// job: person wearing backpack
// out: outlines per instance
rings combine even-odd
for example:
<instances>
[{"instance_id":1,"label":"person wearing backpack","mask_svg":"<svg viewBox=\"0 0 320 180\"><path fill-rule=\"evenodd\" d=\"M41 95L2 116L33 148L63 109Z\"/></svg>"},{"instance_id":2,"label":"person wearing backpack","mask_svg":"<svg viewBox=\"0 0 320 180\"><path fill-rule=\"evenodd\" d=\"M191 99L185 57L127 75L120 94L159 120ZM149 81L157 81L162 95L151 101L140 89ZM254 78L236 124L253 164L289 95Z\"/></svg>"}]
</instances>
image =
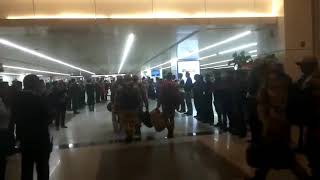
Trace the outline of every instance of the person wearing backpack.
<instances>
[{"instance_id":1,"label":"person wearing backpack","mask_svg":"<svg viewBox=\"0 0 320 180\"><path fill-rule=\"evenodd\" d=\"M157 106L158 110L161 106L162 108L163 114L166 121L168 132L167 138L173 138L174 136L174 128L175 124L174 122L175 110L179 107L181 100L180 94L177 86L173 79L172 73L168 73L166 77L166 79L162 84L160 88L160 97Z\"/></svg>"}]
</instances>

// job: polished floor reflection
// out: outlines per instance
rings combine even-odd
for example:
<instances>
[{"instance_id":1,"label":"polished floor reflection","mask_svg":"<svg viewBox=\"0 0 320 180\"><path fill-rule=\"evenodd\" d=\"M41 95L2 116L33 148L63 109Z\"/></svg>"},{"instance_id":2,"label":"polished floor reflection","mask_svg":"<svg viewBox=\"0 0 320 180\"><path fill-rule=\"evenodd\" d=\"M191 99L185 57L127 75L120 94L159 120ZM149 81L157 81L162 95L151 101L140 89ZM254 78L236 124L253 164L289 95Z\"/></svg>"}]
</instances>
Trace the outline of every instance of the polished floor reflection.
<instances>
[{"instance_id":1,"label":"polished floor reflection","mask_svg":"<svg viewBox=\"0 0 320 180\"><path fill-rule=\"evenodd\" d=\"M136 141L130 144L118 141L122 139L121 134L114 135L112 127L111 115L106 109L106 104L98 104L95 112L89 112L84 109L81 114L74 116L68 113L68 128L56 131L52 127L52 132L54 136L54 149L50 161L50 180L103 180L107 179L114 180L124 180L128 179L137 180L161 179L176 180L195 179L234 180L243 179L251 175L254 171L246 164L245 157L245 152L247 145L247 138L242 139L232 136L228 133L221 134L217 129L205 124L197 122L193 117L186 117L177 113L175 139L165 139L166 132L157 133L151 128L143 127L142 132L143 136L141 141ZM18 180L20 172L20 158L18 154L9 158L9 166L7 172L7 179L12 180ZM282 171L272 171L269 175L268 179L277 180L296 180L295 176L289 171L284 170Z\"/></svg>"}]
</instances>

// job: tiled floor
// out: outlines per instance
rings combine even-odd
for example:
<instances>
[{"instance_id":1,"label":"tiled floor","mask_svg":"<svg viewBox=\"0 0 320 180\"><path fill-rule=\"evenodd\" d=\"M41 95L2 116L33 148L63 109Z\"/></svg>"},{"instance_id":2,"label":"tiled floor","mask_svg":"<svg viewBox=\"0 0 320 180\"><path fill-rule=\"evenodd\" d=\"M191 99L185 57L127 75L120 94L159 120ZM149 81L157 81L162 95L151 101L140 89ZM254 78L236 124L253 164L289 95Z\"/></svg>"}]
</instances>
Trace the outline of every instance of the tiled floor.
<instances>
[{"instance_id":1,"label":"tiled floor","mask_svg":"<svg viewBox=\"0 0 320 180\"><path fill-rule=\"evenodd\" d=\"M245 157L245 152L247 144L247 139L241 139L234 137L227 133L220 134L218 130L206 124L199 123L191 117L187 117L177 114L176 119L176 138L170 140L165 138L166 132L157 133L152 129L143 127L142 131L143 137L141 141L137 141L130 144L116 141L124 137L114 134L111 119L111 114L106 109L105 104L99 104L96 108L96 112L89 112L86 110L82 110L81 114L74 116L68 113L68 129L63 129L56 132L52 127L52 132L54 136L55 149L51 155L50 164L50 180L103 180L107 179L114 180L142 180L146 179L191 180L195 179L228 180L234 180L243 179L252 174L253 170L246 164ZM20 160L19 154L9 158L8 171L7 176L9 180L15 180L19 179L20 170L19 166ZM277 180L293 180L297 179L288 171L272 171L269 175L268 179Z\"/></svg>"}]
</instances>

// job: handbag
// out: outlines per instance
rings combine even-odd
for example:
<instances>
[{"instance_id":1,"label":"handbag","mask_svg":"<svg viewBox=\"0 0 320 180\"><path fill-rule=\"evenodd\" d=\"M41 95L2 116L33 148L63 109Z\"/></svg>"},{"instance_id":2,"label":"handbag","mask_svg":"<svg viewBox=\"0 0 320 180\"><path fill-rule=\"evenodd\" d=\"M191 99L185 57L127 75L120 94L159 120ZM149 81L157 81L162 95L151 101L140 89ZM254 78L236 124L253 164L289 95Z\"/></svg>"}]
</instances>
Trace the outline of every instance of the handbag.
<instances>
[{"instance_id":1,"label":"handbag","mask_svg":"<svg viewBox=\"0 0 320 180\"><path fill-rule=\"evenodd\" d=\"M110 101L107 105L107 110L110 112L112 112L112 103Z\"/></svg>"},{"instance_id":2,"label":"handbag","mask_svg":"<svg viewBox=\"0 0 320 180\"><path fill-rule=\"evenodd\" d=\"M159 132L163 131L166 127L166 123L165 118L164 118L162 113L157 109L156 109L152 111L151 110L150 115L151 121L156 131Z\"/></svg>"},{"instance_id":3,"label":"handbag","mask_svg":"<svg viewBox=\"0 0 320 180\"><path fill-rule=\"evenodd\" d=\"M149 128L152 128L153 126L152 122L151 121L150 113L148 112L141 112L139 115L141 120L143 124Z\"/></svg>"}]
</instances>

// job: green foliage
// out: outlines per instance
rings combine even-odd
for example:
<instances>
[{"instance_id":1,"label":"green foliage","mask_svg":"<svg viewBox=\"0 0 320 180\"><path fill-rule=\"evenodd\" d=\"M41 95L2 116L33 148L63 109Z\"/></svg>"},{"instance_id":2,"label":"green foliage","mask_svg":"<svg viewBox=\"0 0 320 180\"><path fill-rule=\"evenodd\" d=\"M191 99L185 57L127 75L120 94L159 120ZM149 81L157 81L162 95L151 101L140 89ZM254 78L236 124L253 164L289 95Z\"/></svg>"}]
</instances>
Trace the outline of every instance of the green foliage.
<instances>
[{"instance_id":1,"label":"green foliage","mask_svg":"<svg viewBox=\"0 0 320 180\"><path fill-rule=\"evenodd\" d=\"M246 55L245 51L241 51L240 53L235 52L233 55L233 60L229 61L228 64L228 65L232 65L236 66L237 64L239 70L240 68L241 70L241 67L251 61L253 61L252 57L250 55L246 56L245 53Z\"/></svg>"}]
</instances>

